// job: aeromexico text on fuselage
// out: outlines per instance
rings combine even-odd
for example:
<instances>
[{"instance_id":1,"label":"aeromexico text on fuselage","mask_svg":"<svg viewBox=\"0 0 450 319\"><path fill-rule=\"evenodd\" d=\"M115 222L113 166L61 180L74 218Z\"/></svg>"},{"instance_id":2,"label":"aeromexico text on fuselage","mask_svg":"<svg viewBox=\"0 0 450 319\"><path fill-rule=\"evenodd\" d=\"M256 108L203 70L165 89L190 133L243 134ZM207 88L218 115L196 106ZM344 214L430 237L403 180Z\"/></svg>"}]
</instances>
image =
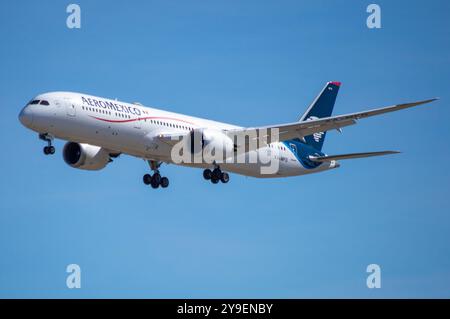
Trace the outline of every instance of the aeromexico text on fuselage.
<instances>
[{"instance_id":1,"label":"aeromexico text on fuselage","mask_svg":"<svg viewBox=\"0 0 450 319\"><path fill-rule=\"evenodd\" d=\"M102 100L98 100L93 98L86 98L83 96L81 96L82 101L83 105L87 105L93 107L100 107L106 109L113 110L119 112L136 115L136 116L140 116L142 113L140 109L136 107L133 107L121 104L115 103L111 101Z\"/></svg>"}]
</instances>

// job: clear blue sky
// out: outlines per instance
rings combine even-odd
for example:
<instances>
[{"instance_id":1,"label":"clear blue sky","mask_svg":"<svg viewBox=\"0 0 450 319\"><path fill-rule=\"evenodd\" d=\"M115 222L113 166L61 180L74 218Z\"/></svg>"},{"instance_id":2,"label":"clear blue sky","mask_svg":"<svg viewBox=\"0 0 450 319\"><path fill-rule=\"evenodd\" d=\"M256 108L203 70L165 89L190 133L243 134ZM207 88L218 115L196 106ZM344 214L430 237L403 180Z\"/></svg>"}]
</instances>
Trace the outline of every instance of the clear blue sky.
<instances>
[{"instance_id":1,"label":"clear blue sky","mask_svg":"<svg viewBox=\"0 0 450 319\"><path fill-rule=\"evenodd\" d=\"M77 1L82 11L82 26L79 31L66 28L66 1L2 1L0 5L0 90L2 155L0 159L0 297L311 297L450 297L450 197L449 144L450 26L448 1L376 1L382 8L382 30L369 30L365 25L367 1L211 1ZM336 114L439 96L441 100L430 105L361 121L358 125L328 134L324 149L329 154L390 149L403 151L401 155L343 162L338 170L303 177L263 180L233 175L228 185L213 185L204 181L199 170L168 165L161 169L172 180L169 189L155 191L141 183L148 166L139 159L122 156L100 173L71 169L61 158L62 141L56 142L57 152L54 157L44 157L37 135L21 126L16 117L25 103L37 93L58 90L78 91L157 107L245 126L290 122L297 119L327 80L343 81L335 109ZM65 267L74 262L82 268L82 289L67 290ZM373 262L382 268L382 289L371 290L366 287L366 267Z\"/></svg>"}]
</instances>

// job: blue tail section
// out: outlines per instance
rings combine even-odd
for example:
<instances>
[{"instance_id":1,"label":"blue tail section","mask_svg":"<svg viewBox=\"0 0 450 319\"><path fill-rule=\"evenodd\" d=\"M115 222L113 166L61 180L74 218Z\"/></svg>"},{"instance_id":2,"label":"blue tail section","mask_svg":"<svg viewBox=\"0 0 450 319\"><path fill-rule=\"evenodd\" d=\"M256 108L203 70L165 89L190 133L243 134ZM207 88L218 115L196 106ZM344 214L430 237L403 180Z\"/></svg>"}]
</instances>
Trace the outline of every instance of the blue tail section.
<instances>
[{"instance_id":1,"label":"blue tail section","mask_svg":"<svg viewBox=\"0 0 450 319\"><path fill-rule=\"evenodd\" d=\"M310 160L309 156L321 156L325 155L321 152L308 145L306 145L298 139L290 140L282 142L286 148L290 149L301 165L306 169L314 169L322 164L319 162L315 162Z\"/></svg>"},{"instance_id":2,"label":"blue tail section","mask_svg":"<svg viewBox=\"0 0 450 319\"><path fill-rule=\"evenodd\" d=\"M340 82L328 82L323 89L300 119L300 121L305 121L318 119L331 116L334 106L339 89L341 84ZM325 138L327 132L319 132L312 135L305 137L306 144L319 151L321 151Z\"/></svg>"}]
</instances>

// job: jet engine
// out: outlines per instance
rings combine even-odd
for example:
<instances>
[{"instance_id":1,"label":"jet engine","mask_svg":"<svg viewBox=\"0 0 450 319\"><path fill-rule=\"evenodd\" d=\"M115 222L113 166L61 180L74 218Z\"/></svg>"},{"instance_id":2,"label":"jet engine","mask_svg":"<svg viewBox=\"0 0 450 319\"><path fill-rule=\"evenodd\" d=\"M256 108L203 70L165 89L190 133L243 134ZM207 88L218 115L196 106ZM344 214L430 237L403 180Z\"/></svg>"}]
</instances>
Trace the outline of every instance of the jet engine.
<instances>
[{"instance_id":1,"label":"jet engine","mask_svg":"<svg viewBox=\"0 0 450 319\"><path fill-rule=\"evenodd\" d=\"M72 167L75 168L87 170L99 170L104 168L108 163L112 161L109 152L103 148L96 146L88 144L72 142L67 142L64 147L63 152L63 157L65 162Z\"/></svg>"},{"instance_id":2,"label":"jet engine","mask_svg":"<svg viewBox=\"0 0 450 319\"><path fill-rule=\"evenodd\" d=\"M200 151L202 151L204 156L211 156L215 158L217 162L223 162L227 156L233 156L235 149L232 139L222 132L218 130L208 129L199 129L191 131L190 142L190 146L191 154L199 154Z\"/></svg>"}]
</instances>

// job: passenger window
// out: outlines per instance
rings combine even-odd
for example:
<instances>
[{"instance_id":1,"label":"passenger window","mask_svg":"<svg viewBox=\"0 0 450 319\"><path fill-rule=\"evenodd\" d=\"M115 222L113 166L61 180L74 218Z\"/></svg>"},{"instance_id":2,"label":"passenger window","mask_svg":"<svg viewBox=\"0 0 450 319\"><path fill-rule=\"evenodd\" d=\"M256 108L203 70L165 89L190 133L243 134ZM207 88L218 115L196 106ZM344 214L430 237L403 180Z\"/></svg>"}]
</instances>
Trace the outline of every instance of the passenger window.
<instances>
[{"instance_id":1,"label":"passenger window","mask_svg":"<svg viewBox=\"0 0 450 319\"><path fill-rule=\"evenodd\" d=\"M48 105L46 106L50 105L48 101L44 100L43 99L40 103L40 105Z\"/></svg>"}]
</instances>

